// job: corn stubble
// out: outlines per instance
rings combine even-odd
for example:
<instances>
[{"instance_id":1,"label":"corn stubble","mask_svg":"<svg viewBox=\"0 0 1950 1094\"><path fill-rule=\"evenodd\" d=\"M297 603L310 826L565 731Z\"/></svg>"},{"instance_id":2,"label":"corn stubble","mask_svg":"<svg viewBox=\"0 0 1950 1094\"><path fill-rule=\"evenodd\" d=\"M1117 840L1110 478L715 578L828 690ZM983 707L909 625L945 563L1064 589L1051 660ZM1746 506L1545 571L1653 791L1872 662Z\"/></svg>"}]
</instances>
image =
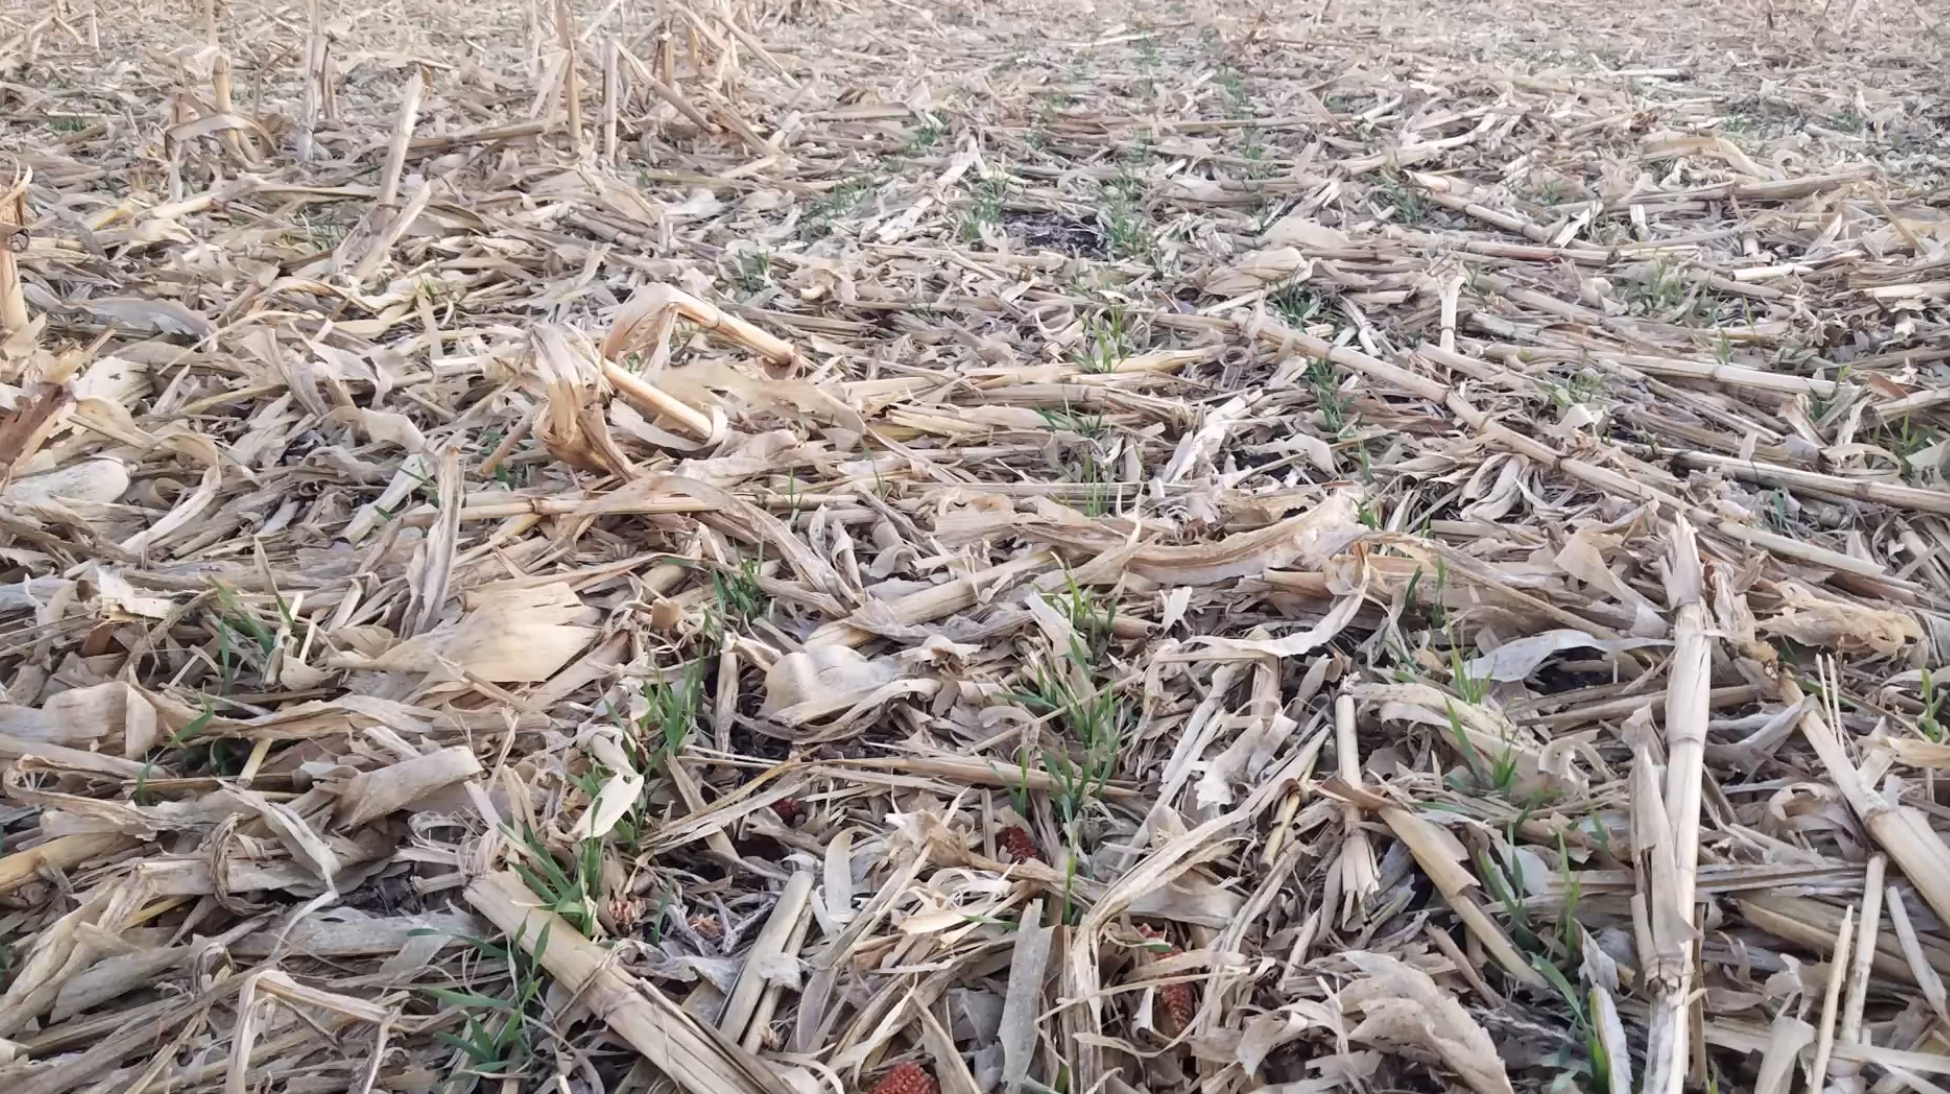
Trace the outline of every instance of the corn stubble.
<instances>
[{"instance_id":1,"label":"corn stubble","mask_svg":"<svg viewBox=\"0 0 1950 1094\"><path fill-rule=\"evenodd\" d=\"M261 1089L938 1094L1434 1090L1935 1092L1950 1069L1950 861L1935 773L1950 766L1938 679L1950 633L1942 188L1935 172L1944 37L1906 0L1783 8L1532 3L952 5L885 0L158 3L0 3L0 159L0 1078L12 1094ZM1791 81L1736 60L1793 55Z\"/></svg>"}]
</instances>

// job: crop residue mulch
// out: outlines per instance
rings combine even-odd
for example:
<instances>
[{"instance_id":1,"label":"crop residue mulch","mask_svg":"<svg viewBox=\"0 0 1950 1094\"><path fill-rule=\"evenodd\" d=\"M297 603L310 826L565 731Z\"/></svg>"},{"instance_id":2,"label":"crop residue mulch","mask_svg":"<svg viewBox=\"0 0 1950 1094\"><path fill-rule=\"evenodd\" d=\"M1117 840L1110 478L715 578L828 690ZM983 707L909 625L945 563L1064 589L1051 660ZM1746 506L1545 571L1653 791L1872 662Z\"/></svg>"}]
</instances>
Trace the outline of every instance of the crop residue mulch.
<instances>
[{"instance_id":1,"label":"crop residue mulch","mask_svg":"<svg viewBox=\"0 0 1950 1094\"><path fill-rule=\"evenodd\" d=\"M936 3L926 0L10 3L0 11L0 621L0 1080L11 1094L113 1091L1187 1093L1378 1091L1937 1094L1950 1083L1950 805L1934 778L1950 761L1937 669L1950 647L1944 21L1910 0L1653 5Z\"/></svg>"}]
</instances>

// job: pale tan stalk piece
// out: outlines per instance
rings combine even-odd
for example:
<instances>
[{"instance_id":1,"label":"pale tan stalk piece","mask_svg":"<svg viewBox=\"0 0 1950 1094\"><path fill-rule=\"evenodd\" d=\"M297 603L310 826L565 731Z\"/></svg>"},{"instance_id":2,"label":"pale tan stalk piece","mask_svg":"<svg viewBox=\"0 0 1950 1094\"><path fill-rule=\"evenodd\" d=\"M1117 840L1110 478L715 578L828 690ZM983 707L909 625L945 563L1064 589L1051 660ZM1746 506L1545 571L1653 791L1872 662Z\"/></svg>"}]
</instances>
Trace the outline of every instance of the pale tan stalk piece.
<instances>
[{"instance_id":1,"label":"pale tan stalk piece","mask_svg":"<svg viewBox=\"0 0 1950 1094\"><path fill-rule=\"evenodd\" d=\"M569 0L554 0L554 21L558 39L557 44L563 53L562 76L562 94L566 112L566 122L571 152L578 157L582 155L585 143L582 120L578 45L575 33L575 16Z\"/></svg>"},{"instance_id":2,"label":"pale tan stalk piece","mask_svg":"<svg viewBox=\"0 0 1950 1094\"><path fill-rule=\"evenodd\" d=\"M32 171L15 158L7 189L0 193L0 234L6 237L0 240L0 334L12 336L28 331L31 321L22 287L16 253L26 248L14 246L16 240L21 239L29 221L25 198L32 181Z\"/></svg>"},{"instance_id":3,"label":"pale tan stalk piece","mask_svg":"<svg viewBox=\"0 0 1950 1094\"><path fill-rule=\"evenodd\" d=\"M1811 1094L1820 1094L1826 1087L1831 1055L1833 1051L1841 988L1848 975L1848 966L1854 926L1854 910L1851 906L1845 913L1836 937L1828 968L1816 1038L1814 1058L1809 1070Z\"/></svg>"},{"instance_id":4,"label":"pale tan stalk piece","mask_svg":"<svg viewBox=\"0 0 1950 1094\"><path fill-rule=\"evenodd\" d=\"M1654 954L1640 954L1654 996L1647 1034L1645 1089L1650 1094L1677 1094L1689 1069L1694 948L1696 944L1695 896L1712 650L1703 598L1704 582L1698 548L1693 531L1682 514L1674 523L1667 572L1668 598L1678 606L1665 709L1667 766L1663 799L1634 797L1634 811L1664 809L1666 823L1646 826L1659 835L1634 845L1644 855L1651 855L1654 864L1640 883L1652 913ZM1635 760L1635 785L1639 770L1650 770L1650 757L1642 751Z\"/></svg>"},{"instance_id":5,"label":"pale tan stalk piece","mask_svg":"<svg viewBox=\"0 0 1950 1094\"><path fill-rule=\"evenodd\" d=\"M728 1091L773 1094L790 1094L788 1089L766 1065L685 1012L653 986L614 968L606 951L587 940L558 915L537 906L538 898L514 873L496 871L472 882L465 891L466 901L507 935L520 939L522 948L533 955L546 931L547 940L539 959L553 979L680 1088L693 1094L723 1094Z\"/></svg>"},{"instance_id":6,"label":"pale tan stalk piece","mask_svg":"<svg viewBox=\"0 0 1950 1094\"><path fill-rule=\"evenodd\" d=\"M742 1041L767 986L768 968L787 956L787 943L798 927L813 887L813 873L800 870L790 875L763 927L747 953L736 984L717 1023L719 1030L728 1038ZM796 953L789 956L796 961Z\"/></svg>"},{"instance_id":7,"label":"pale tan stalk piece","mask_svg":"<svg viewBox=\"0 0 1950 1094\"><path fill-rule=\"evenodd\" d=\"M1839 1036L1846 1043L1856 1043L1861 1040L1863 1015L1869 985L1873 972L1873 960L1877 951L1885 887L1886 855L1877 853L1870 856L1864 875L1864 890L1853 962L1839 1028Z\"/></svg>"},{"instance_id":8,"label":"pale tan stalk piece","mask_svg":"<svg viewBox=\"0 0 1950 1094\"><path fill-rule=\"evenodd\" d=\"M1909 919L1904 899L1900 890L1892 884L1887 890L1888 911L1911 977L1923 992L1926 999L1941 1021L1950 1023L1950 994L1946 989L1935 963L1925 955L1920 938Z\"/></svg>"},{"instance_id":9,"label":"pale tan stalk piece","mask_svg":"<svg viewBox=\"0 0 1950 1094\"><path fill-rule=\"evenodd\" d=\"M1360 826L1360 807L1350 802L1342 806L1343 839L1339 869L1341 875L1342 921L1350 921L1357 910L1362 909L1380 884L1373 850ZM1361 773L1356 735L1355 699L1353 695L1344 693L1335 697L1333 710L1336 732L1336 750L1339 778L1355 789L1361 787Z\"/></svg>"}]
</instances>

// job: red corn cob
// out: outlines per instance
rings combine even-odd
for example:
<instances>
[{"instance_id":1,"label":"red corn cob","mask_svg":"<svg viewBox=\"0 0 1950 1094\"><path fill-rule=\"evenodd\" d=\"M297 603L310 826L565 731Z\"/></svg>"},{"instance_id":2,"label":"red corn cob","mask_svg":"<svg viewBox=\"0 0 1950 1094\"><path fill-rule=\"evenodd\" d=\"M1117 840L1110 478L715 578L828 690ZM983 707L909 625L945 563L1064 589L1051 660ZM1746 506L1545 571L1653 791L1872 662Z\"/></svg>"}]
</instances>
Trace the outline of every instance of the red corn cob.
<instances>
[{"instance_id":1,"label":"red corn cob","mask_svg":"<svg viewBox=\"0 0 1950 1094\"><path fill-rule=\"evenodd\" d=\"M895 1066L872 1090L871 1094L939 1094L938 1086L930 1074L918 1065L910 1062L904 1062Z\"/></svg>"},{"instance_id":2,"label":"red corn cob","mask_svg":"<svg viewBox=\"0 0 1950 1094\"><path fill-rule=\"evenodd\" d=\"M998 847L1019 862L1033 860L1042 861L1033 838L1027 830L1020 826L1011 826L1000 831L997 835Z\"/></svg>"},{"instance_id":3,"label":"red corn cob","mask_svg":"<svg viewBox=\"0 0 1950 1094\"><path fill-rule=\"evenodd\" d=\"M1198 1004L1195 990L1191 984L1182 982L1163 986L1159 991L1160 1001L1167 1020L1165 1032L1171 1036L1175 1036L1189 1028L1196 1014Z\"/></svg>"},{"instance_id":4,"label":"red corn cob","mask_svg":"<svg viewBox=\"0 0 1950 1094\"><path fill-rule=\"evenodd\" d=\"M1159 1001L1165 1020L1165 1034L1175 1036L1187 1029L1195 1016L1198 1005L1196 992L1192 984L1179 982L1159 987ZM1145 926L1138 926L1139 933L1153 940L1165 941L1164 932ZM1167 942L1167 949L1162 953L1154 954L1153 960L1177 956L1181 951Z\"/></svg>"}]
</instances>

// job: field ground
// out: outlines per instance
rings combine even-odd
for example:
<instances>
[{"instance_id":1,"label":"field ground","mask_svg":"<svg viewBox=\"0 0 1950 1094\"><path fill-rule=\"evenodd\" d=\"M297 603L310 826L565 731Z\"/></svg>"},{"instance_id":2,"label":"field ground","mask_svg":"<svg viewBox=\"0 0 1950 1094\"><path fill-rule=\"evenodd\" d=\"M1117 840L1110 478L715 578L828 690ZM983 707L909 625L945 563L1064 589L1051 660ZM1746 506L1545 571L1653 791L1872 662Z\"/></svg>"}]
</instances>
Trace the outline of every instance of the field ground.
<instances>
[{"instance_id":1,"label":"field ground","mask_svg":"<svg viewBox=\"0 0 1950 1094\"><path fill-rule=\"evenodd\" d=\"M0 203L0 839L0 1080L8 1091L981 1092L1814 1091L1939 1094L1950 1070L1950 803L1933 779L1950 761L1935 671L1950 651L1948 12L1921 0L1691 3L937 3L921 0L157 3L0 3L0 145L19 167Z\"/></svg>"}]
</instances>

